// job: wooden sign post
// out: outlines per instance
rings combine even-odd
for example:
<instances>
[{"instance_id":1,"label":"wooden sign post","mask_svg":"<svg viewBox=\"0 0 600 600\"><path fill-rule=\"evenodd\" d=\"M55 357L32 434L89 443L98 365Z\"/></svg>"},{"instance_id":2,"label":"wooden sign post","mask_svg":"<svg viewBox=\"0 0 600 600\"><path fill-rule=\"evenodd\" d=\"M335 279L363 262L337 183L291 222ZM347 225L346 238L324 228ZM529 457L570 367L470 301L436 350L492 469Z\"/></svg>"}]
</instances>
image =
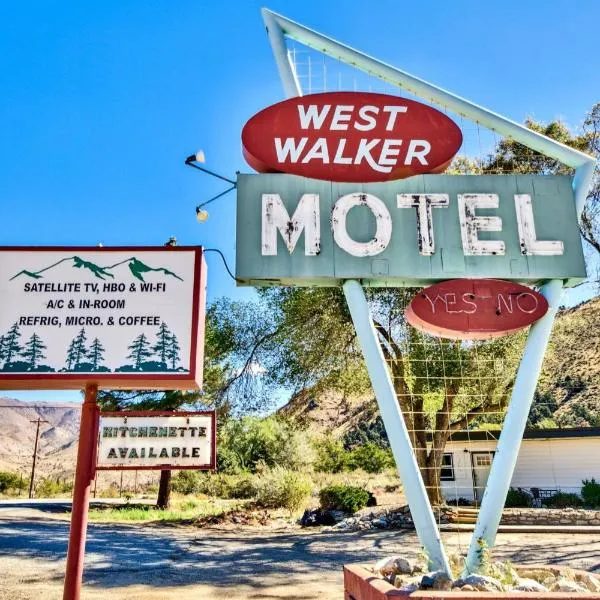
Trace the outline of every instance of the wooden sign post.
<instances>
[{"instance_id":1,"label":"wooden sign post","mask_svg":"<svg viewBox=\"0 0 600 600\"><path fill-rule=\"evenodd\" d=\"M76 600L80 598L86 536L90 486L95 476L99 426L98 389L200 389L202 380L206 274L206 268L201 247L31 247L21 248L1 247L0 252L0 333L3 353L0 359L0 389L85 389L82 410L63 600ZM214 417L210 432L214 457ZM193 468L213 468L212 458L206 467L201 464ZM170 458L162 463L174 464Z\"/></svg>"}]
</instances>

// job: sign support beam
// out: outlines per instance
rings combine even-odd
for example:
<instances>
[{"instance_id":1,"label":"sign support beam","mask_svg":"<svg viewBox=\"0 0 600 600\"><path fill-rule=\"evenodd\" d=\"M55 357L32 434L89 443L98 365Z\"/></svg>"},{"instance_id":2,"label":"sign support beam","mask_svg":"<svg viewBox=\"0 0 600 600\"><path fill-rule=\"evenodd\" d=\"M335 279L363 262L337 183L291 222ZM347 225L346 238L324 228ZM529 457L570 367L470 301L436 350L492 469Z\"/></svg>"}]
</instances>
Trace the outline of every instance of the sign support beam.
<instances>
[{"instance_id":1,"label":"sign support beam","mask_svg":"<svg viewBox=\"0 0 600 600\"><path fill-rule=\"evenodd\" d=\"M79 600L81 593L88 515L90 488L95 475L96 454L98 441L99 409L97 405L97 397L98 385L89 383L85 388L85 398L82 407L76 471L72 505L72 511L64 587L63 600Z\"/></svg>"},{"instance_id":2,"label":"sign support beam","mask_svg":"<svg viewBox=\"0 0 600 600\"><path fill-rule=\"evenodd\" d=\"M464 575L477 572L481 562L483 547L490 548L494 546L498 528L507 494L515 467L527 420L533 399L544 357L563 290L563 282L559 280L551 280L540 288L541 294L548 300L549 308L545 316L532 325L527 340L524 352L517 374L510 401L482 501L476 526L471 541L466 560Z\"/></svg>"},{"instance_id":3,"label":"sign support beam","mask_svg":"<svg viewBox=\"0 0 600 600\"><path fill-rule=\"evenodd\" d=\"M444 549L417 462L414 454L406 424L399 406L391 377L375 330L366 298L361 284L355 280L348 280L343 284L343 289L364 357L369 375L399 473L410 508L418 537L428 555L431 569L444 571L452 579L448 558Z\"/></svg>"}]
</instances>

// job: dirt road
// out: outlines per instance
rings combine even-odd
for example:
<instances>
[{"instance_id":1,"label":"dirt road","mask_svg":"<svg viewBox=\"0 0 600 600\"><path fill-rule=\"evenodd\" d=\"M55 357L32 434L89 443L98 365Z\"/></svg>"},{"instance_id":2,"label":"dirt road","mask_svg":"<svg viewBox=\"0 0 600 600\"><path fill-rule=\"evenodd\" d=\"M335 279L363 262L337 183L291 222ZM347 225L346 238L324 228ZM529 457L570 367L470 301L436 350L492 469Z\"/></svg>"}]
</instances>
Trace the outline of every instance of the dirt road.
<instances>
[{"instance_id":1,"label":"dirt road","mask_svg":"<svg viewBox=\"0 0 600 600\"><path fill-rule=\"evenodd\" d=\"M83 598L93 600L183 600L192 599L213 600L298 599L340 599L342 595L342 564L352 562L368 562L396 551L414 556L420 549L415 533L392 531L349 533L325 533L290 530L268 531L261 529L229 531L171 526L93 524L89 526ZM44 599L61 599L69 523L39 510L0 510L0 599L5 600ZM600 535L579 535L501 534L495 556L519 562L553 562L600 571ZM444 534L445 542L454 548L465 550L470 534Z\"/></svg>"}]
</instances>

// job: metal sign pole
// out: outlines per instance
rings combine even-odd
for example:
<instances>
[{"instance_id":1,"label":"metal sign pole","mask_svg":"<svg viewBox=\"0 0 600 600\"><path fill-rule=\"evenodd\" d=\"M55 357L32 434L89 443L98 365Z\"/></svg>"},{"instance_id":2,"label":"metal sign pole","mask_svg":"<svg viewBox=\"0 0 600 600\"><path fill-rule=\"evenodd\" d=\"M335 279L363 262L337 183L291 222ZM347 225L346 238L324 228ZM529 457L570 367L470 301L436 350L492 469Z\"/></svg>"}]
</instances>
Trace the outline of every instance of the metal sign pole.
<instances>
[{"instance_id":1,"label":"metal sign pole","mask_svg":"<svg viewBox=\"0 0 600 600\"><path fill-rule=\"evenodd\" d=\"M408 432L384 358L371 317L369 307L362 287L358 281L350 280L344 283L343 287L347 302L365 360L367 368L398 470L410 508L418 537L426 551L432 568L446 572L452 578L450 567L439 533L417 462L414 455Z\"/></svg>"},{"instance_id":2,"label":"metal sign pole","mask_svg":"<svg viewBox=\"0 0 600 600\"><path fill-rule=\"evenodd\" d=\"M95 474L96 450L98 441L99 410L96 402L98 387L94 384L87 384L85 390L85 398L82 408L76 472L72 505L72 512L64 586L63 600L79 600L81 592L82 578L87 527L90 487Z\"/></svg>"},{"instance_id":3,"label":"metal sign pole","mask_svg":"<svg viewBox=\"0 0 600 600\"><path fill-rule=\"evenodd\" d=\"M500 436L487 484L482 500L478 518L466 559L465 574L477 572L482 556L482 547L493 547L504 505L516 463L527 420L541 369L544 355L550 336L564 286L561 280L553 280L542 286L540 291L548 301L549 309L545 316L531 326L524 352L518 371L504 423Z\"/></svg>"}]
</instances>

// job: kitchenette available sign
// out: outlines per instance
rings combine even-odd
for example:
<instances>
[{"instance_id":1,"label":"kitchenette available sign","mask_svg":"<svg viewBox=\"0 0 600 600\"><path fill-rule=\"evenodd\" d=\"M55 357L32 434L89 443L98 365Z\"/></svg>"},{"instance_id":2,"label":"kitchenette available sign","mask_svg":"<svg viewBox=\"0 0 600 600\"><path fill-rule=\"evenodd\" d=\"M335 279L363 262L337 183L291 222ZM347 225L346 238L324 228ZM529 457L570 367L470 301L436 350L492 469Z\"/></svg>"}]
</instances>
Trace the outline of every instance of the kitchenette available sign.
<instances>
[{"instance_id":1,"label":"kitchenette available sign","mask_svg":"<svg viewBox=\"0 0 600 600\"><path fill-rule=\"evenodd\" d=\"M100 418L97 469L186 469L211 470L216 468L216 419L214 411L198 412L158 412L129 411L123 412L101 413Z\"/></svg>"},{"instance_id":2,"label":"kitchenette available sign","mask_svg":"<svg viewBox=\"0 0 600 600\"><path fill-rule=\"evenodd\" d=\"M81 388L85 383L96 382L102 387L198 388L202 373L205 270L201 247L150 248L0 248L0 387L24 387L33 379L54 388Z\"/></svg>"}]
</instances>

